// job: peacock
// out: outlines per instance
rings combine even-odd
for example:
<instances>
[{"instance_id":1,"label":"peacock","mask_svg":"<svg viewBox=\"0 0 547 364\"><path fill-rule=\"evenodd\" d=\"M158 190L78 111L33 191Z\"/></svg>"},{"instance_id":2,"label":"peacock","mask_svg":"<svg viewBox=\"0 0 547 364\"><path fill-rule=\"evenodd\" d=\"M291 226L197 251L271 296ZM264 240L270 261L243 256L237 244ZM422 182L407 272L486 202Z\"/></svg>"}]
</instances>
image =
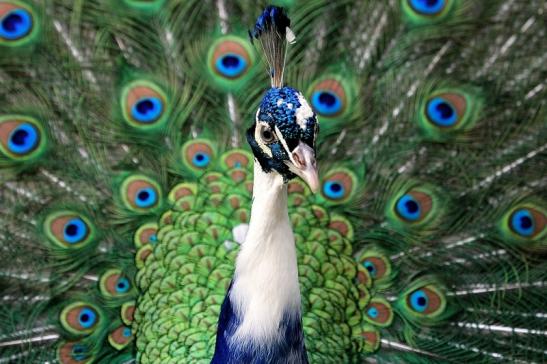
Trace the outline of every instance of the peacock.
<instances>
[{"instance_id":1,"label":"peacock","mask_svg":"<svg viewBox=\"0 0 547 364\"><path fill-rule=\"evenodd\" d=\"M547 361L547 162L545 4L539 0L339 0L169 0L0 0L0 363L212 363L217 364L348 363L541 363Z\"/></svg>"}]
</instances>

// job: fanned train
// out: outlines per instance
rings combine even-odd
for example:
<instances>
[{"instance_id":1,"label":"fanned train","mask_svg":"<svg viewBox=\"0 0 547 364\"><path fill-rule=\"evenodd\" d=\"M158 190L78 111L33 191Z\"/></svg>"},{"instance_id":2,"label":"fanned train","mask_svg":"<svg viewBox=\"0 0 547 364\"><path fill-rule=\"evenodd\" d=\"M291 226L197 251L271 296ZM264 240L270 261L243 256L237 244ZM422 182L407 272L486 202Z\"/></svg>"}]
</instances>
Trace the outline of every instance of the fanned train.
<instances>
[{"instance_id":1,"label":"fanned train","mask_svg":"<svg viewBox=\"0 0 547 364\"><path fill-rule=\"evenodd\" d=\"M0 363L210 363L214 355L221 307L231 285L238 254L249 227L257 153L248 146L248 130L268 104L261 100L272 82L285 118L301 112L315 115L319 127L314 136L319 177L317 194L300 178L286 180L288 215L295 239L302 326L309 363L542 363L547 361L547 161L545 4L541 1L399 0L377 1L280 0L267 2L243 0L85 0L0 0ZM269 50L257 37L259 14L275 16L287 13L286 46ZM266 71L264 53L287 57L282 73ZM279 362L273 353L263 364Z\"/></svg>"}]
</instances>

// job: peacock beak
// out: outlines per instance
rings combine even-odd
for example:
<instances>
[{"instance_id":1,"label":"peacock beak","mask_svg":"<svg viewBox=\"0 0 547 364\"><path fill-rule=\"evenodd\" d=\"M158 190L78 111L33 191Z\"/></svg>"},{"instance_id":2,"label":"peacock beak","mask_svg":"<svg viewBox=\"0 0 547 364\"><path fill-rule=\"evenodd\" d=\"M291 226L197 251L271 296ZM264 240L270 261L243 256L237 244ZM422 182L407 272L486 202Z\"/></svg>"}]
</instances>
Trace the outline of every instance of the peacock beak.
<instances>
[{"instance_id":1,"label":"peacock beak","mask_svg":"<svg viewBox=\"0 0 547 364\"><path fill-rule=\"evenodd\" d=\"M316 193L319 189L319 181L317 167L314 150L308 145L301 141L298 146L294 149L290 155L291 161L292 163L288 165L291 171L303 179L309 186L313 193Z\"/></svg>"}]
</instances>

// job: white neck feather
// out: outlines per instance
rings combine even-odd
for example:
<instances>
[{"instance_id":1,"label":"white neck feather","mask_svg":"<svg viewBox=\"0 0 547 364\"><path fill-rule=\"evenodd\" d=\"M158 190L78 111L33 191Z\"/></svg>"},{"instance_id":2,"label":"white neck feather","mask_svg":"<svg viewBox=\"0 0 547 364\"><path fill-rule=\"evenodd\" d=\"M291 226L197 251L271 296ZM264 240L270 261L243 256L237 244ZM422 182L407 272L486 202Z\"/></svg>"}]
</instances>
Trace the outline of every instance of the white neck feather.
<instances>
[{"instance_id":1,"label":"white neck feather","mask_svg":"<svg viewBox=\"0 0 547 364\"><path fill-rule=\"evenodd\" d=\"M289 219L287 205L287 188L280 175L274 172L268 173L263 172L259 163L255 160L254 173L253 200L248 233L237 258L234 279L230 297L234 309L242 321L232 339L239 342L263 344L270 343L280 338L279 325L284 315L300 315L300 293L298 281L297 261L294 237Z\"/></svg>"}]
</instances>

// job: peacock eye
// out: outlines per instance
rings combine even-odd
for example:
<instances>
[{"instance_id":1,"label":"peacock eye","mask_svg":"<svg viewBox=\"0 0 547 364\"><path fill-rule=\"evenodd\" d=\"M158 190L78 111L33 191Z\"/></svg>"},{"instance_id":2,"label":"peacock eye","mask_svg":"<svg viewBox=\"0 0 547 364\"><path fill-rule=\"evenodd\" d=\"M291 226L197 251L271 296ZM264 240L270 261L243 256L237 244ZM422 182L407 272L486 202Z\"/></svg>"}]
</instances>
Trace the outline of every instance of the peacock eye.
<instances>
[{"instance_id":1,"label":"peacock eye","mask_svg":"<svg viewBox=\"0 0 547 364\"><path fill-rule=\"evenodd\" d=\"M509 216L508 223L511 230L520 237L528 239L536 237L544 230L546 219L544 214L538 209L524 206L514 210Z\"/></svg>"},{"instance_id":2,"label":"peacock eye","mask_svg":"<svg viewBox=\"0 0 547 364\"><path fill-rule=\"evenodd\" d=\"M275 137L273 133L269 128L265 127L264 127L261 132L261 136L262 140L266 143L272 143L275 139Z\"/></svg>"},{"instance_id":3,"label":"peacock eye","mask_svg":"<svg viewBox=\"0 0 547 364\"><path fill-rule=\"evenodd\" d=\"M94 331L103 319L101 311L94 305L90 303L82 301L78 301L68 305L60 312L60 321L63 328L70 333L76 335L87 335Z\"/></svg>"},{"instance_id":4,"label":"peacock eye","mask_svg":"<svg viewBox=\"0 0 547 364\"><path fill-rule=\"evenodd\" d=\"M446 0L409 0L409 5L417 12L424 15L435 15L441 12L445 8L446 4Z\"/></svg>"},{"instance_id":5,"label":"peacock eye","mask_svg":"<svg viewBox=\"0 0 547 364\"><path fill-rule=\"evenodd\" d=\"M0 14L0 38L9 41L14 41L25 37L32 31L33 25L33 21L32 14L26 9L17 7L16 5L8 4L3 4L2 13L4 14ZM4 8L9 10L5 12Z\"/></svg>"},{"instance_id":6,"label":"peacock eye","mask_svg":"<svg viewBox=\"0 0 547 364\"><path fill-rule=\"evenodd\" d=\"M14 161L26 161L36 159L43 155L47 144L47 136L40 121L27 116L19 115L8 115L0 115L0 155Z\"/></svg>"},{"instance_id":7,"label":"peacock eye","mask_svg":"<svg viewBox=\"0 0 547 364\"><path fill-rule=\"evenodd\" d=\"M90 220L82 214L73 211L63 210L57 212L53 212L46 217L43 227L50 241L55 244L63 248L73 248L78 249L83 247L94 241L96 231Z\"/></svg>"}]
</instances>

